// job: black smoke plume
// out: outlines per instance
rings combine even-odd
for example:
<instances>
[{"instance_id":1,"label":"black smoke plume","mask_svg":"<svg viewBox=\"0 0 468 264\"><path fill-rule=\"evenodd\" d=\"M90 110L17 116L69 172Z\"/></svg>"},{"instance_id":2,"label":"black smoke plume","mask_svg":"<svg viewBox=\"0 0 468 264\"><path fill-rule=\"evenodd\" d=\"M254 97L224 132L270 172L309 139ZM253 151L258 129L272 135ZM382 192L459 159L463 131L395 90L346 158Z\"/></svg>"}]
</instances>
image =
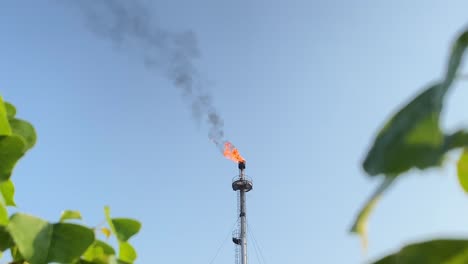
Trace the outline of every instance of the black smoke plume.
<instances>
[{"instance_id":1,"label":"black smoke plume","mask_svg":"<svg viewBox=\"0 0 468 264\"><path fill-rule=\"evenodd\" d=\"M83 14L88 28L98 36L113 42L121 49L141 56L142 63L150 69L155 70L167 77L180 92L190 107L194 118L198 121L204 120L209 124L209 137L221 150L224 142L223 120L213 105L209 92L205 89L201 78L195 67L194 62L200 55L195 34L191 31L181 32L173 32L166 30L159 25L150 9L138 0L78 0L72 2L79 7Z\"/></svg>"}]
</instances>

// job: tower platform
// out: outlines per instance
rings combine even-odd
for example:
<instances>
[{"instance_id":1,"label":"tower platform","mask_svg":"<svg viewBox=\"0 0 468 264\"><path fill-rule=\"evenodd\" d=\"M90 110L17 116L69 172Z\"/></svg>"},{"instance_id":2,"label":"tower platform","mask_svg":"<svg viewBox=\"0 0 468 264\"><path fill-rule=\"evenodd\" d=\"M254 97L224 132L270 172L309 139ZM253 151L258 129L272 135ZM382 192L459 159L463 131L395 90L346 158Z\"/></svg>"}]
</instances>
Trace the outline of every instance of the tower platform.
<instances>
[{"instance_id":1,"label":"tower platform","mask_svg":"<svg viewBox=\"0 0 468 264\"><path fill-rule=\"evenodd\" d=\"M233 190L236 191L242 190L246 192L249 192L253 187L252 179L244 175L243 177L236 177L233 179L232 186Z\"/></svg>"}]
</instances>

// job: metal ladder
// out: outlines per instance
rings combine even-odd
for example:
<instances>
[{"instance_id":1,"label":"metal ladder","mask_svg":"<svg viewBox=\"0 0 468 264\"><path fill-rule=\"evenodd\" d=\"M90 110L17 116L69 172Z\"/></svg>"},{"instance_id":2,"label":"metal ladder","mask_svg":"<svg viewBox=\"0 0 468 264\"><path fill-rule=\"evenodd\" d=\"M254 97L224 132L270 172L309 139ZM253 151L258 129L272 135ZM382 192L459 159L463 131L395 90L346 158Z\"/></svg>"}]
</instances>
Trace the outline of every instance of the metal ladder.
<instances>
[{"instance_id":1,"label":"metal ladder","mask_svg":"<svg viewBox=\"0 0 468 264\"><path fill-rule=\"evenodd\" d=\"M235 264L239 264L241 263L240 260L241 262L240 255L240 246L236 245L235 248Z\"/></svg>"},{"instance_id":2,"label":"metal ladder","mask_svg":"<svg viewBox=\"0 0 468 264\"><path fill-rule=\"evenodd\" d=\"M235 245L235 264L241 264L241 257L240 248L242 248L238 245ZM233 237L239 238L240 222L238 221L236 228L233 233ZM237 191L237 212L240 212L240 193L241 192Z\"/></svg>"}]
</instances>

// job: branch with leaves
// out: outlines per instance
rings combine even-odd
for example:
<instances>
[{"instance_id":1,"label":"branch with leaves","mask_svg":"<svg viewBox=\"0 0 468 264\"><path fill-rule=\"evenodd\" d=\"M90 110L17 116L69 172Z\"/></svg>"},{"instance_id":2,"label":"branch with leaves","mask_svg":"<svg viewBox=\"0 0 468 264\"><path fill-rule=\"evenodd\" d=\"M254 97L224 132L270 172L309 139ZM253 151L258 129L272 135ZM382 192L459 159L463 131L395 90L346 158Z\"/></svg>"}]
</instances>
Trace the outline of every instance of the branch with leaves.
<instances>
[{"instance_id":1,"label":"branch with leaves","mask_svg":"<svg viewBox=\"0 0 468 264\"><path fill-rule=\"evenodd\" d=\"M455 149L464 149L458 163L458 174L460 182L464 190L468 192L468 130L460 130L453 133L442 131L440 124L440 117L444 107L444 100L447 93L460 77L458 73L465 51L468 46L468 29L459 35L453 45L447 66L445 77L441 81L431 84L412 100L397 112L384 126L377 135L363 163L364 170L369 176L382 178L382 182L378 189L373 193L359 213L350 231L361 236L364 249L367 245L367 235L366 224L370 213L386 190L392 186L395 181L403 178L404 174L412 169L424 170L430 168L442 166L444 158L449 152ZM438 239L435 240L408 245L396 253L379 260L374 264L407 264L411 263L440 264L446 263L455 264L468 263L468 240L450 239Z\"/></svg>"},{"instance_id":2,"label":"branch with leaves","mask_svg":"<svg viewBox=\"0 0 468 264\"><path fill-rule=\"evenodd\" d=\"M14 199L15 187L11 179L12 172L16 164L36 143L36 132L34 128L29 122L16 118L16 109L12 104L5 102L0 96L0 257L4 251L10 250L13 261L11 264L27 263L32 264L59 263L84 264L132 264L137 257L136 251L128 240L140 231L141 225L137 220L126 218L110 218L110 207L105 207L104 211L107 227L97 228L88 227L73 222L80 221L82 217L79 211L67 210L63 212L59 221L55 223L50 223L38 217L22 213L16 213L9 216L7 207L16 206ZM118 245L118 251L107 243L96 238L98 232L103 232L107 238L114 236Z\"/></svg>"}]
</instances>

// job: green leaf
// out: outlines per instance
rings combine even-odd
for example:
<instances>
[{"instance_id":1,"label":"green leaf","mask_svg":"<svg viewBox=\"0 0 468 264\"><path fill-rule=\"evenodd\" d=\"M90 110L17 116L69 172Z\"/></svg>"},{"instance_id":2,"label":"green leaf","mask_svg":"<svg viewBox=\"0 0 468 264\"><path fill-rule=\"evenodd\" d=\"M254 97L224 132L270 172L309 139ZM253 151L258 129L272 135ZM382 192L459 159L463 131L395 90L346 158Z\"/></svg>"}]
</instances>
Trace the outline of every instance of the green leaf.
<instances>
[{"instance_id":1,"label":"green leaf","mask_svg":"<svg viewBox=\"0 0 468 264\"><path fill-rule=\"evenodd\" d=\"M7 136L11 135L11 129L8 121L8 117L6 108L2 97L0 95L0 136Z\"/></svg>"},{"instance_id":2,"label":"green leaf","mask_svg":"<svg viewBox=\"0 0 468 264\"><path fill-rule=\"evenodd\" d=\"M26 143L26 147L25 151L31 148L35 145L37 138L36 132L34 128L29 122L19 119L14 118L9 120L12 131L13 134L16 135L20 136L24 139Z\"/></svg>"},{"instance_id":3,"label":"green leaf","mask_svg":"<svg viewBox=\"0 0 468 264\"><path fill-rule=\"evenodd\" d=\"M452 50L447 68L446 75L443 81L431 86L420 94L395 114L378 134L363 164L364 169L370 176L382 174L390 177L394 177L413 168L425 169L434 166L439 166L444 154L444 134L441 132L439 119L443 104L444 97L451 86L456 76L459 66L468 43L468 31L464 31L457 39Z\"/></svg>"},{"instance_id":4,"label":"green leaf","mask_svg":"<svg viewBox=\"0 0 468 264\"><path fill-rule=\"evenodd\" d=\"M463 58L464 53L468 45L468 30L466 30L459 35L454 44L452 48L447 69L445 79L447 90L453 80L457 78L457 77L459 66Z\"/></svg>"},{"instance_id":5,"label":"green leaf","mask_svg":"<svg viewBox=\"0 0 468 264\"><path fill-rule=\"evenodd\" d=\"M117 238L120 241L126 241L134 235L138 233L141 227L141 223L133 219L123 218L112 218L111 220L113 224Z\"/></svg>"},{"instance_id":6,"label":"green leaf","mask_svg":"<svg viewBox=\"0 0 468 264\"><path fill-rule=\"evenodd\" d=\"M116 236L119 243L119 261L122 262L132 263L137 258L137 254L135 250L127 241L132 236L139 232L141 225L138 221L132 219L124 218L110 218L110 209L107 205L104 209L106 219L112 231Z\"/></svg>"},{"instance_id":7,"label":"green leaf","mask_svg":"<svg viewBox=\"0 0 468 264\"><path fill-rule=\"evenodd\" d=\"M109 261L111 257L115 255L115 251L111 246L104 242L100 240L96 240L87 250L83 255L83 259L90 262L102 264L107 264Z\"/></svg>"},{"instance_id":8,"label":"green leaf","mask_svg":"<svg viewBox=\"0 0 468 264\"><path fill-rule=\"evenodd\" d=\"M353 233L357 233L361 238L362 243L362 247L365 251L368 245L367 230L367 223L371 212L374 208L385 191L390 187L394 180L394 178L386 178L384 181L368 200L360 211L350 231Z\"/></svg>"},{"instance_id":9,"label":"green leaf","mask_svg":"<svg viewBox=\"0 0 468 264\"><path fill-rule=\"evenodd\" d=\"M36 141L36 133L33 126L29 122L14 118L16 110L12 104L4 103L0 96L0 182L8 180L16 163L25 153L29 149L33 147Z\"/></svg>"},{"instance_id":10,"label":"green leaf","mask_svg":"<svg viewBox=\"0 0 468 264\"><path fill-rule=\"evenodd\" d=\"M108 224L111 229L112 232L115 233L115 230L113 224L111 220L110 213L110 208L109 206L105 206L104 209L105 218Z\"/></svg>"},{"instance_id":11,"label":"green leaf","mask_svg":"<svg viewBox=\"0 0 468 264\"><path fill-rule=\"evenodd\" d=\"M395 178L413 168L424 169L441 165L447 151L460 145L468 143L468 134L462 131L446 136L440 128L440 117L443 107L444 98L455 78L464 53L468 45L468 31L465 31L458 37L453 46L447 67L445 79L424 90L394 115L378 133L363 163L364 170L370 176L384 175L385 179L383 183L361 210L350 232L359 233L365 239L366 230L365 226L369 215L382 193L387 189Z\"/></svg>"},{"instance_id":12,"label":"green leaf","mask_svg":"<svg viewBox=\"0 0 468 264\"><path fill-rule=\"evenodd\" d=\"M416 263L431 264L463 264L468 263L468 240L461 240L439 239L440 240L435 240L417 243L405 246L398 252L383 258L373 263L375 264L412 264Z\"/></svg>"},{"instance_id":13,"label":"green leaf","mask_svg":"<svg viewBox=\"0 0 468 264\"><path fill-rule=\"evenodd\" d=\"M5 108L7 115L8 118L14 118L16 114L16 108L12 104L8 102L4 102Z\"/></svg>"},{"instance_id":14,"label":"green leaf","mask_svg":"<svg viewBox=\"0 0 468 264\"><path fill-rule=\"evenodd\" d=\"M22 256L29 262L33 264L43 264L51 262L66 263L70 263L81 256L94 241L94 232L90 229L79 225L68 223L63 223L51 224L39 218L24 214L17 213L13 215L7 228L18 248Z\"/></svg>"},{"instance_id":15,"label":"green leaf","mask_svg":"<svg viewBox=\"0 0 468 264\"><path fill-rule=\"evenodd\" d=\"M107 205L104 209L105 213L106 220L113 233L115 234L118 240L124 242L137 233L138 233L141 227L141 223L138 221L133 219L125 218L111 218L110 215L110 209Z\"/></svg>"},{"instance_id":16,"label":"green leaf","mask_svg":"<svg viewBox=\"0 0 468 264\"><path fill-rule=\"evenodd\" d=\"M439 117L442 106L442 85L434 85L419 95L395 115L379 133L363 164L364 170L371 176L382 174L386 175L390 177L394 177L414 167L421 169L440 165L444 153L442 150L444 137L439 126Z\"/></svg>"},{"instance_id":17,"label":"green leaf","mask_svg":"<svg viewBox=\"0 0 468 264\"><path fill-rule=\"evenodd\" d=\"M100 264L102 263L98 263L89 261L82 259L81 259L71 264Z\"/></svg>"},{"instance_id":18,"label":"green leaf","mask_svg":"<svg viewBox=\"0 0 468 264\"><path fill-rule=\"evenodd\" d=\"M67 220L77 219L80 220L82 219L81 213L78 211L70 210L66 210L61 213L60 222L63 222Z\"/></svg>"},{"instance_id":19,"label":"green leaf","mask_svg":"<svg viewBox=\"0 0 468 264\"><path fill-rule=\"evenodd\" d=\"M100 240L96 240L94 244L93 243L93 247L97 248L101 248L103 253L109 256L111 255L115 255L115 250L108 244Z\"/></svg>"},{"instance_id":20,"label":"green leaf","mask_svg":"<svg viewBox=\"0 0 468 264\"><path fill-rule=\"evenodd\" d=\"M24 258L19 251L17 246L15 245L10 248L10 250L11 256L14 262L16 263L16 262L20 263L20 262L25 259Z\"/></svg>"},{"instance_id":21,"label":"green leaf","mask_svg":"<svg viewBox=\"0 0 468 264\"><path fill-rule=\"evenodd\" d=\"M137 254L134 248L127 242L120 242L119 245L119 260L125 262L129 263L133 263L136 259L137 258Z\"/></svg>"},{"instance_id":22,"label":"green leaf","mask_svg":"<svg viewBox=\"0 0 468 264\"><path fill-rule=\"evenodd\" d=\"M52 237L50 239L50 246L47 260L48 262L69 263L76 259L80 257L93 242L95 238L93 230L89 228L80 225L69 223L57 223L52 225L53 229Z\"/></svg>"},{"instance_id":23,"label":"green leaf","mask_svg":"<svg viewBox=\"0 0 468 264\"><path fill-rule=\"evenodd\" d=\"M7 181L10 177L13 169L18 160L24 155L25 141L21 137L17 136L5 136L0 138L0 182Z\"/></svg>"},{"instance_id":24,"label":"green leaf","mask_svg":"<svg viewBox=\"0 0 468 264\"><path fill-rule=\"evenodd\" d=\"M8 217L8 212L6 206L2 204L0 204L0 226L4 226L8 225L9 220Z\"/></svg>"},{"instance_id":25,"label":"green leaf","mask_svg":"<svg viewBox=\"0 0 468 264\"><path fill-rule=\"evenodd\" d=\"M4 251L14 246L14 244L13 240L8 232L4 226L0 226L0 252Z\"/></svg>"},{"instance_id":26,"label":"green leaf","mask_svg":"<svg viewBox=\"0 0 468 264\"><path fill-rule=\"evenodd\" d=\"M11 218L7 229L11 235L23 257L30 262L37 264L46 263L50 244L50 239L54 228L44 220L31 216L23 214L14 214Z\"/></svg>"},{"instance_id":27,"label":"green leaf","mask_svg":"<svg viewBox=\"0 0 468 264\"><path fill-rule=\"evenodd\" d=\"M457 164L457 170L458 178L460 185L467 194L468 192L468 148L465 148L462 154L461 155L459 160Z\"/></svg>"},{"instance_id":28,"label":"green leaf","mask_svg":"<svg viewBox=\"0 0 468 264\"><path fill-rule=\"evenodd\" d=\"M0 182L0 204L3 204L7 206L16 206L14 199L15 188L13 183L11 180L7 180L7 181Z\"/></svg>"},{"instance_id":29,"label":"green leaf","mask_svg":"<svg viewBox=\"0 0 468 264\"><path fill-rule=\"evenodd\" d=\"M447 135L445 139L445 150L447 151L452 149L464 147L468 147L468 132L464 130L460 130L450 135Z\"/></svg>"}]
</instances>

